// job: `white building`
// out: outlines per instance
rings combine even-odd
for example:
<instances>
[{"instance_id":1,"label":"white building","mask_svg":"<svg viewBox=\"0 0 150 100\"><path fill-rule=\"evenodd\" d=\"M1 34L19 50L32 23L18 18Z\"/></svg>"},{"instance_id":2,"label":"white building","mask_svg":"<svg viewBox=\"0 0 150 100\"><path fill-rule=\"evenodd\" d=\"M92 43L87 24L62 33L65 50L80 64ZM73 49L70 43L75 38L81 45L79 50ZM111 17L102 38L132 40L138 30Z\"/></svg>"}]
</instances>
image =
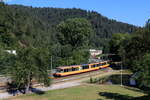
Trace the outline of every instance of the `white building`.
<instances>
[{"instance_id":1,"label":"white building","mask_svg":"<svg viewBox=\"0 0 150 100\"><path fill-rule=\"evenodd\" d=\"M90 55L94 57L98 55L102 54L102 50L100 50L90 49L89 52L90 50Z\"/></svg>"},{"instance_id":2,"label":"white building","mask_svg":"<svg viewBox=\"0 0 150 100\"><path fill-rule=\"evenodd\" d=\"M11 54L12 54L16 55L16 53L17 55L16 50L4 50L7 52Z\"/></svg>"}]
</instances>

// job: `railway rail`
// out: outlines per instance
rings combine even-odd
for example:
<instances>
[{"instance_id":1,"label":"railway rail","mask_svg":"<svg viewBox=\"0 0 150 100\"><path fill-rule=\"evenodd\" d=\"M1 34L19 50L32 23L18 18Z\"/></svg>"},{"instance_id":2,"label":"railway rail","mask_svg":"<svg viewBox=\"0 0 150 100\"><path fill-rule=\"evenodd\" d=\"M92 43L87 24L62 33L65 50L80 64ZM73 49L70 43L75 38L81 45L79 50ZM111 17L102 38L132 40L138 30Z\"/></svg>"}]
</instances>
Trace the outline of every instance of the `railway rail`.
<instances>
[{"instance_id":1,"label":"railway rail","mask_svg":"<svg viewBox=\"0 0 150 100\"><path fill-rule=\"evenodd\" d=\"M52 79L52 84L56 84L70 81L79 80L85 78L89 78L100 74L105 73L109 71L114 71L109 67L107 68L106 68L94 71L83 73L78 74L74 75L67 76L63 77L57 78ZM6 92L6 88L7 88L6 84L2 83L0 85L0 92ZM43 84L40 84L35 81L33 83L33 87L36 87L43 86Z\"/></svg>"},{"instance_id":2,"label":"railway rail","mask_svg":"<svg viewBox=\"0 0 150 100\"><path fill-rule=\"evenodd\" d=\"M66 82L71 81L78 80L86 78L94 77L94 76L98 75L112 71L114 71L109 67L107 68L106 68L95 71L88 72L74 75L67 76L58 78L54 78L52 81L52 84L57 84ZM42 85L44 84L34 84L33 87L37 87Z\"/></svg>"}]
</instances>

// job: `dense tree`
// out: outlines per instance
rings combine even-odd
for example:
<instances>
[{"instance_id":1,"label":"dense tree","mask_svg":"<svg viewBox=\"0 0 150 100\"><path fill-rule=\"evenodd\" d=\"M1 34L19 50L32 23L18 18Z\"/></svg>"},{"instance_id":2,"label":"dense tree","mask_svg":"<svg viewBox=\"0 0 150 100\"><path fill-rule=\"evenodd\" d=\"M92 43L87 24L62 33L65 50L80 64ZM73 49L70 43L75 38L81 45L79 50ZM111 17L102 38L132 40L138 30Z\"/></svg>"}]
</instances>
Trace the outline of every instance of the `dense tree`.
<instances>
[{"instance_id":1,"label":"dense tree","mask_svg":"<svg viewBox=\"0 0 150 100\"><path fill-rule=\"evenodd\" d=\"M15 61L15 56L16 55L12 54L9 53L0 46L0 74L8 74L9 68L11 68Z\"/></svg>"},{"instance_id":2,"label":"dense tree","mask_svg":"<svg viewBox=\"0 0 150 100\"><path fill-rule=\"evenodd\" d=\"M17 86L17 88L24 87L25 89L25 93L29 92L29 88L31 87L31 81L34 79L38 81L39 79L39 81L45 83L43 84L49 85L48 72L47 73L48 67L48 62L49 58L47 56L47 52L43 51L43 49L37 48L39 49L35 49L30 47L31 48L23 48L19 50L18 50L15 62L10 69L10 75L12 76L12 80L14 81Z\"/></svg>"},{"instance_id":3,"label":"dense tree","mask_svg":"<svg viewBox=\"0 0 150 100\"><path fill-rule=\"evenodd\" d=\"M90 23L85 19L81 18L75 18L73 19L69 19L65 21L60 23L57 27L57 28L59 32L57 36L60 45L59 49L61 50L59 56L60 57L59 62L62 65L69 65L76 64L87 63L88 61L89 53L88 53L90 37L92 33L92 27Z\"/></svg>"},{"instance_id":4,"label":"dense tree","mask_svg":"<svg viewBox=\"0 0 150 100\"><path fill-rule=\"evenodd\" d=\"M17 41L15 35L10 33L4 33L0 35L0 42L3 47L3 48L8 49L11 47L12 48L16 47L17 43Z\"/></svg>"},{"instance_id":5,"label":"dense tree","mask_svg":"<svg viewBox=\"0 0 150 100\"><path fill-rule=\"evenodd\" d=\"M84 64L88 63L89 56L89 54L90 56L89 51L83 49L81 50L77 50L73 51L72 58L74 62L74 64Z\"/></svg>"},{"instance_id":6,"label":"dense tree","mask_svg":"<svg viewBox=\"0 0 150 100\"><path fill-rule=\"evenodd\" d=\"M92 33L92 27L90 23L85 19L81 18L76 18L74 19L69 19L64 22L63 22L58 25L58 29L60 33L59 35L58 33L58 41L63 45L69 44L74 48L87 47L89 44L89 39Z\"/></svg>"},{"instance_id":7,"label":"dense tree","mask_svg":"<svg viewBox=\"0 0 150 100\"><path fill-rule=\"evenodd\" d=\"M130 35L116 34L114 38L114 35L110 43L110 46L111 44L113 49L112 52L118 54L122 57L123 64L124 63L130 69L134 72L140 73L139 74L137 80L141 87L142 86L149 86L150 81L149 80L149 75L150 69L149 65L150 55L149 57L150 49L150 31L149 20L146 24L146 26L142 28L139 28L137 31Z\"/></svg>"},{"instance_id":8,"label":"dense tree","mask_svg":"<svg viewBox=\"0 0 150 100\"><path fill-rule=\"evenodd\" d=\"M142 58L142 60L136 62L137 69L139 73L139 75L138 79L137 79L140 86L143 87L149 87L150 85L150 54L145 54Z\"/></svg>"},{"instance_id":9,"label":"dense tree","mask_svg":"<svg viewBox=\"0 0 150 100\"><path fill-rule=\"evenodd\" d=\"M122 45L124 45L125 40L126 40L131 36L129 34L123 33L116 33L118 34L113 34L112 39L110 41L110 53L119 54L119 50Z\"/></svg>"},{"instance_id":10,"label":"dense tree","mask_svg":"<svg viewBox=\"0 0 150 100\"><path fill-rule=\"evenodd\" d=\"M132 66L132 69L136 71L136 67L134 65L135 61L141 60L142 58L145 54L146 53L150 53L150 45L149 47L150 43L150 37L149 39L150 35L150 31L148 27L144 27L146 28L140 29L135 33L133 34L131 39L127 42L126 41L126 45L124 45L125 54L125 58L127 58L126 60L126 64Z\"/></svg>"}]
</instances>

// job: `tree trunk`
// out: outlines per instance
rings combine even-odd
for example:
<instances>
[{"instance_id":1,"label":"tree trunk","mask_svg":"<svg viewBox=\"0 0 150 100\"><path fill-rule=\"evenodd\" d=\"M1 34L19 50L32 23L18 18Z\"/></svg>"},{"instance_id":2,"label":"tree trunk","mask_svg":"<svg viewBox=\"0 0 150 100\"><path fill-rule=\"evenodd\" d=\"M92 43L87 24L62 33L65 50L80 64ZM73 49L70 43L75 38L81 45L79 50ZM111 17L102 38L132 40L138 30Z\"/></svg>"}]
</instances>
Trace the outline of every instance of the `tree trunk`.
<instances>
[{"instance_id":1,"label":"tree trunk","mask_svg":"<svg viewBox=\"0 0 150 100\"><path fill-rule=\"evenodd\" d=\"M31 73L29 72L27 79L27 83L25 87L25 93L29 93L30 91L29 92L31 81Z\"/></svg>"}]
</instances>

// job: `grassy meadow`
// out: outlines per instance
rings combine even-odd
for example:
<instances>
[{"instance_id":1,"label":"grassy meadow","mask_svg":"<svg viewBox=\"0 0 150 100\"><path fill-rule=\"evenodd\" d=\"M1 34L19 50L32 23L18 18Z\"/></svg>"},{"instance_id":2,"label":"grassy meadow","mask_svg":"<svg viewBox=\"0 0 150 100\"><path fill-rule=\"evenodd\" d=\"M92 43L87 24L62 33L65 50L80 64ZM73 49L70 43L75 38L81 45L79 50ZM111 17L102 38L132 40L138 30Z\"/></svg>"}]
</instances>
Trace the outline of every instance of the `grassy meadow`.
<instances>
[{"instance_id":1,"label":"grassy meadow","mask_svg":"<svg viewBox=\"0 0 150 100\"><path fill-rule=\"evenodd\" d=\"M121 87L120 85L104 85L88 84L84 84L86 85L76 86L71 88L67 88L58 90L53 90L46 92L43 94L31 94L20 96L14 97L6 100L130 100L128 99L135 100L149 100L147 95L140 90L139 89L125 86Z\"/></svg>"}]
</instances>

